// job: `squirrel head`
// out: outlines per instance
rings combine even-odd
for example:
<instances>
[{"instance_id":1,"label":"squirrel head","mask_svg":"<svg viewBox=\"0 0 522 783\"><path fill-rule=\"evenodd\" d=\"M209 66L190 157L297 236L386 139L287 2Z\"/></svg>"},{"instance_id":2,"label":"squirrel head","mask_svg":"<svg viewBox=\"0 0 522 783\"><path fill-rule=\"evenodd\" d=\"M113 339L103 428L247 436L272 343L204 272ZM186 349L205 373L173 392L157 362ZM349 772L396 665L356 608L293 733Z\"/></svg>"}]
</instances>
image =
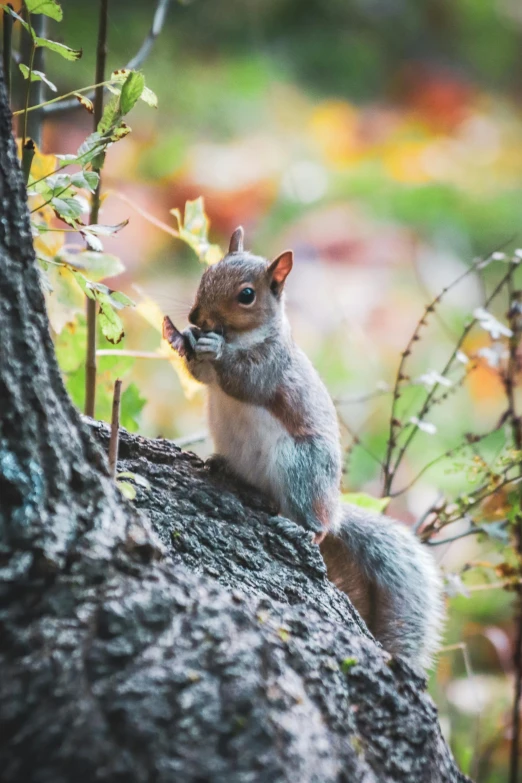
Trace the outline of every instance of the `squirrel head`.
<instances>
[{"instance_id":1,"label":"squirrel head","mask_svg":"<svg viewBox=\"0 0 522 783\"><path fill-rule=\"evenodd\" d=\"M189 318L190 322L204 331L236 332L240 333L254 330L266 325L279 317L283 308L283 293L285 281L293 265L293 251L285 251L271 262L243 250L243 230L240 226L234 232L231 238L228 253L216 264L207 268L202 277Z\"/></svg>"}]
</instances>

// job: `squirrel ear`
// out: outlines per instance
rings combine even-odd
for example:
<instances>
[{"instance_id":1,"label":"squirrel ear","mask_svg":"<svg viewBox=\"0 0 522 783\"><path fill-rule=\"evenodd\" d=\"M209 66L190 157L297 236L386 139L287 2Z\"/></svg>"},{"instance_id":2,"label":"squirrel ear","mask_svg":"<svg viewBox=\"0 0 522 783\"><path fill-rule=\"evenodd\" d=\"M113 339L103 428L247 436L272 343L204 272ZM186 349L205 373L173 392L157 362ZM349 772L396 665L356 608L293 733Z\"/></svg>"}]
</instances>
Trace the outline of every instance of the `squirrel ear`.
<instances>
[{"instance_id":1,"label":"squirrel ear","mask_svg":"<svg viewBox=\"0 0 522 783\"><path fill-rule=\"evenodd\" d=\"M228 252L229 253L243 252L244 231L241 225L233 232L230 240Z\"/></svg>"},{"instance_id":2,"label":"squirrel ear","mask_svg":"<svg viewBox=\"0 0 522 783\"><path fill-rule=\"evenodd\" d=\"M272 288L277 292L282 289L286 279L292 268L293 264L293 251L287 250L278 256L268 267L268 273L271 280Z\"/></svg>"}]
</instances>

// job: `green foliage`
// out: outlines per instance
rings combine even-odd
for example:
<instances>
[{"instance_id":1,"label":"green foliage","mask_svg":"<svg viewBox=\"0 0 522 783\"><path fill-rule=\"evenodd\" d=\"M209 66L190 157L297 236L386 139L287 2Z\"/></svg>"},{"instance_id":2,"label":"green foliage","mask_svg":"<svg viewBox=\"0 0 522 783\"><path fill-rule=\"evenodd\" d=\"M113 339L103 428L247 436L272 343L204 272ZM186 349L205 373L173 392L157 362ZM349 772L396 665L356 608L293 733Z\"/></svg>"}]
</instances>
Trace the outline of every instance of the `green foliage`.
<instances>
[{"instance_id":1,"label":"green foliage","mask_svg":"<svg viewBox=\"0 0 522 783\"><path fill-rule=\"evenodd\" d=\"M43 14L57 21L61 21L63 17L63 12L60 6L56 0L25 0L25 4L29 13Z\"/></svg>"},{"instance_id":2,"label":"green foliage","mask_svg":"<svg viewBox=\"0 0 522 783\"><path fill-rule=\"evenodd\" d=\"M358 659L355 657L346 657L341 663L341 669L344 674L349 673L352 668L358 664Z\"/></svg>"},{"instance_id":3,"label":"green foliage","mask_svg":"<svg viewBox=\"0 0 522 783\"><path fill-rule=\"evenodd\" d=\"M28 67L24 64L20 62L19 67L24 79L29 79L29 74L31 82L42 81L53 91L56 92L57 88L46 76L43 72L36 70L30 71Z\"/></svg>"}]
</instances>

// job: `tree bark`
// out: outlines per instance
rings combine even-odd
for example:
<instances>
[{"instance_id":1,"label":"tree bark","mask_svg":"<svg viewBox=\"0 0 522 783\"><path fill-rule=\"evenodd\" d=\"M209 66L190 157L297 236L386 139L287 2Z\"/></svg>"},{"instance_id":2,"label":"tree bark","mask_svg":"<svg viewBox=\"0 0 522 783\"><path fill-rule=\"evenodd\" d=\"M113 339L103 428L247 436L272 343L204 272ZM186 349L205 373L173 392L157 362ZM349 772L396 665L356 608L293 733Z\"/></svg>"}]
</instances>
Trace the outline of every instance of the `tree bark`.
<instances>
[{"instance_id":1,"label":"tree bark","mask_svg":"<svg viewBox=\"0 0 522 783\"><path fill-rule=\"evenodd\" d=\"M0 86L0 613L0 767L4 783L89 783L96 781L175 783L245 783L249 781L302 783L463 781L441 736L434 705L425 692L425 680L400 659L391 660L374 641L346 597L329 584L319 552L297 525L271 515L262 497L220 475L211 475L198 459L163 440L153 441L121 432L121 468L146 476L151 489L139 488L134 506L123 500L109 477L101 446L107 449L108 426L83 422L66 395L54 355L32 247L30 228L3 82Z\"/></svg>"}]
</instances>

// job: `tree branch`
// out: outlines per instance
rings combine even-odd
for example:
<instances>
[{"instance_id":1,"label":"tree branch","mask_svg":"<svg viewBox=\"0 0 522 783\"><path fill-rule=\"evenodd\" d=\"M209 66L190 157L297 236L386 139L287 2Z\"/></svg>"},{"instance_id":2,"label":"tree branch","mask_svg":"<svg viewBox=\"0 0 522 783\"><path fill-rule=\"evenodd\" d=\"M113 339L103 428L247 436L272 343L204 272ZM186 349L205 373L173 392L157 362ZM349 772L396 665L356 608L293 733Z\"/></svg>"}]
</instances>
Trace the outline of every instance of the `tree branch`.
<instances>
[{"instance_id":1,"label":"tree branch","mask_svg":"<svg viewBox=\"0 0 522 783\"><path fill-rule=\"evenodd\" d=\"M154 14L152 24L147 35L141 45L138 51L124 67L127 69L135 70L141 67L152 51L155 42L162 31L170 4L173 0L158 0ZM46 115L62 113L79 108L80 105L76 98L72 98L43 107L39 111ZM92 99L94 96L94 91L86 96Z\"/></svg>"}]
</instances>

